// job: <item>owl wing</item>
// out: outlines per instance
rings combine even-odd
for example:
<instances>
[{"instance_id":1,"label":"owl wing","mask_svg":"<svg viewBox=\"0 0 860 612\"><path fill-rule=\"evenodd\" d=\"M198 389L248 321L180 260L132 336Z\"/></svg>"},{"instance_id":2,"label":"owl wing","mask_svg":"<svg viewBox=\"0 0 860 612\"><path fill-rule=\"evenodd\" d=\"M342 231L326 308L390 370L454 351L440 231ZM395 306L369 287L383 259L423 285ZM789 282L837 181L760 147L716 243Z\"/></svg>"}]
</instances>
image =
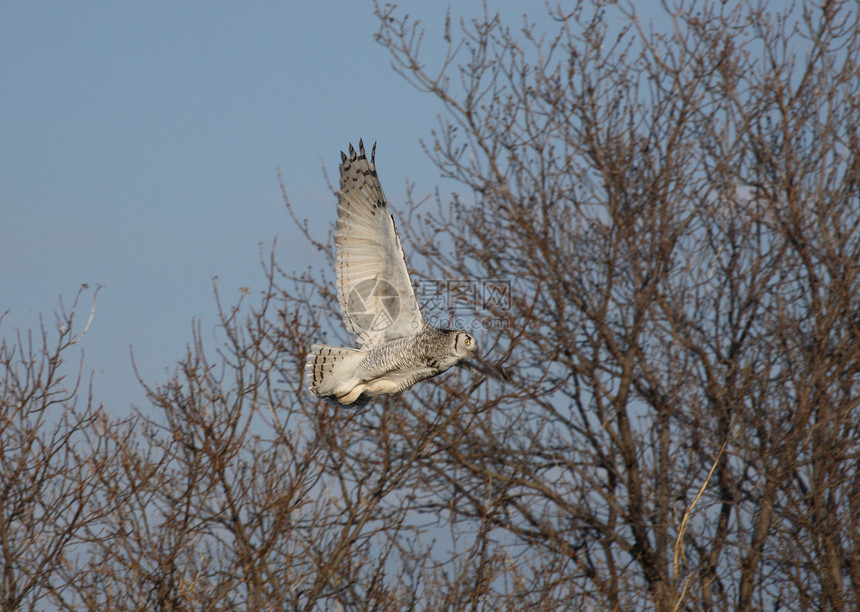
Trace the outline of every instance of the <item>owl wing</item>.
<instances>
[{"instance_id":1,"label":"owl wing","mask_svg":"<svg viewBox=\"0 0 860 612\"><path fill-rule=\"evenodd\" d=\"M424 324L408 273L400 239L376 172L375 163L375 144L368 161L362 140L357 153L351 144L348 156L341 152L340 177L340 189L338 193L338 213L335 236L338 298L345 326L355 336L362 349L370 349L390 340L415 334Z\"/></svg>"}]
</instances>

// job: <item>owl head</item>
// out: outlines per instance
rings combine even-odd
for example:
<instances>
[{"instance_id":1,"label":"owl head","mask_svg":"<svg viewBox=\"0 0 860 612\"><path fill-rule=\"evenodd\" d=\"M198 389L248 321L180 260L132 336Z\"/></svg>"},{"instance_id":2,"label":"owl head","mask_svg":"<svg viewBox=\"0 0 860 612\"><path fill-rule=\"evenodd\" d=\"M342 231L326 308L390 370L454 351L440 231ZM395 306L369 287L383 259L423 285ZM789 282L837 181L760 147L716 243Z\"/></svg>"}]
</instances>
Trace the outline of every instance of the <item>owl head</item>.
<instances>
[{"instance_id":1,"label":"owl head","mask_svg":"<svg viewBox=\"0 0 860 612\"><path fill-rule=\"evenodd\" d=\"M511 379L507 371L501 367L496 365L483 362L478 356L479 348L477 342L473 336L465 331L455 330L449 330L452 344L452 352L457 360L456 365L462 368L470 370L508 383Z\"/></svg>"},{"instance_id":2,"label":"owl head","mask_svg":"<svg viewBox=\"0 0 860 612\"><path fill-rule=\"evenodd\" d=\"M459 359L464 359L476 356L478 352L478 347L477 342L473 336L466 332L458 330L452 330L452 342L453 354Z\"/></svg>"}]
</instances>

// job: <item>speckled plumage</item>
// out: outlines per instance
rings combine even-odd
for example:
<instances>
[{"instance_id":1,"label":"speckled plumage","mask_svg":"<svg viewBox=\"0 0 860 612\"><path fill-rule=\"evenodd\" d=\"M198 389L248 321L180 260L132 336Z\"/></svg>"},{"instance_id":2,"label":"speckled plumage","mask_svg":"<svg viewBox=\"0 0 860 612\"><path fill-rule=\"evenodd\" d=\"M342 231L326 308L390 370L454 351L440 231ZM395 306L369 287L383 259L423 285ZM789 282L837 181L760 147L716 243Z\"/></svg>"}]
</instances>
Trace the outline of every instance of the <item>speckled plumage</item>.
<instances>
[{"instance_id":1,"label":"speckled plumage","mask_svg":"<svg viewBox=\"0 0 860 612\"><path fill-rule=\"evenodd\" d=\"M361 140L357 151L349 145L349 155L341 153L337 224L335 234L338 299L345 326L356 338L360 349L315 344L307 356L305 370L306 384L313 395L339 406L362 406L376 395L399 392L422 380L433 377L456 365L503 380L509 379L503 369L479 361L477 341L466 331L440 329L427 325L423 319L411 285L400 240L376 172L374 144L369 161Z\"/></svg>"}]
</instances>

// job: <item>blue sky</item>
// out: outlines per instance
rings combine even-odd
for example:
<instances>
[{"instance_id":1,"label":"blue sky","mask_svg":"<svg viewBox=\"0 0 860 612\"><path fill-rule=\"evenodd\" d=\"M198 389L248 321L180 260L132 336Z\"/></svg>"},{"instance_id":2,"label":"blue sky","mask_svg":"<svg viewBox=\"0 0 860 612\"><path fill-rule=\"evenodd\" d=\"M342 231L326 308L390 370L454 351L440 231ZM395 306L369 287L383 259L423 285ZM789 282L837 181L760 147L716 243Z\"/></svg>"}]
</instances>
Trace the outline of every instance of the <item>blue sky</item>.
<instances>
[{"instance_id":1,"label":"blue sky","mask_svg":"<svg viewBox=\"0 0 860 612\"><path fill-rule=\"evenodd\" d=\"M6 2L0 22L0 310L10 312L0 326L0 335L37 326L40 312L50 327L60 294L69 302L82 283L103 285L91 330L82 342L86 372L95 371L95 396L117 415L145 402L131 366L130 346L144 378L151 383L164 380L191 339L191 320L199 317L206 340L217 320L211 280L217 276L224 304L235 304L242 287L261 290L260 247L268 252L276 237L279 264L296 269L326 264L294 231L282 202L276 171L280 166L292 204L321 236L335 217L335 204L322 176L323 163L334 178L340 150L360 138L379 141L377 159L387 194L395 206L402 200L407 179L416 183L418 194L430 193L439 182L438 173L421 151L418 139L427 137L441 108L434 99L413 89L391 69L389 52L372 40L377 27L371 2L344 1L327 3L286 1L245 3ZM445 5L408 1L402 9L421 19L431 32L426 45L429 58L441 37ZM509 2L500 7L514 19L534 3ZM480 15L481 1L459 2L461 14Z\"/></svg>"},{"instance_id":2,"label":"blue sky","mask_svg":"<svg viewBox=\"0 0 860 612\"><path fill-rule=\"evenodd\" d=\"M379 142L377 160L384 187L396 214L408 181L414 182L418 199L445 185L421 149L419 139L428 137L442 108L435 99L414 89L391 69L389 52L372 40L378 26L371 1L341 0L334 2L267 1L248 3L205 2L7 2L0 13L0 314L9 311L0 326L0 335L9 338L15 329L37 328L41 312L50 326L60 294L69 302L81 284L102 285L93 326L81 344L87 372L95 371L95 396L117 415L145 401L130 364L130 346L146 382L163 381L190 342L192 318L201 319L204 339L209 339L217 320L211 281L217 276L224 305L235 304L244 286L256 293L265 285L258 259L278 238L277 259L288 270L326 263L292 227L279 191L277 170L280 166L291 203L321 237L335 218L335 200L326 187L322 167L335 179L340 150L361 138ZM429 31L423 47L429 63L441 58L446 5L410 0L399 11L420 19ZM505 0L491 4L513 27L522 23L522 13L548 24L541 2ZM483 0L459 0L452 17L482 15Z\"/></svg>"}]
</instances>

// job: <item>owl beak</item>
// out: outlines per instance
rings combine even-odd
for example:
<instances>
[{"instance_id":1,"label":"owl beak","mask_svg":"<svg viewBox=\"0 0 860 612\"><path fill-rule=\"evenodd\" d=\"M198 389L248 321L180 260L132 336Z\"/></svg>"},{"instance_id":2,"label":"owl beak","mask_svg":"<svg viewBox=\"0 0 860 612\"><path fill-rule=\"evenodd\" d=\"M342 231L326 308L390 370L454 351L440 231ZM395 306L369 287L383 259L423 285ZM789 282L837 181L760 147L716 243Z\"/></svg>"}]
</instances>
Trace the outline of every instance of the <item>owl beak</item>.
<instances>
[{"instance_id":1,"label":"owl beak","mask_svg":"<svg viewBox=\"0 0 860 612\"><path fill-rule=\"evenodd\" d=\"M464 368L483 375L505 382L510 382L511 378L509 374L500 366L479 361L473 360L461 360L457 365Z\"/></svg>"}]
</instances>

